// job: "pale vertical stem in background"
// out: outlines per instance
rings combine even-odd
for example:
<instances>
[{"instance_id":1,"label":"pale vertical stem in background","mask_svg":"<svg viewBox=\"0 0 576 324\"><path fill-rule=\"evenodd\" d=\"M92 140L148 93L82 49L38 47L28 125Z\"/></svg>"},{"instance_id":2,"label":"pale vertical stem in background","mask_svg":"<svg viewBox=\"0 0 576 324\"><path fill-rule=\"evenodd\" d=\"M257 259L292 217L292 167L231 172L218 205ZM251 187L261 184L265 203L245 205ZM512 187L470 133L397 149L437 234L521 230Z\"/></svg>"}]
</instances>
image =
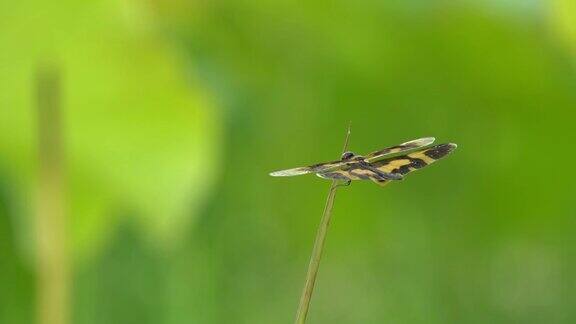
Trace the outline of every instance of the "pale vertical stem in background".
<instances>
[{"instance_id":1,"label":"pale vertical stem in background","mask_svg":"<svg viewBox=\"0 0 576 324\"><path fill-rule=\"evenodd\" d=\"M36 74L37 136L38 171L37 194L36 227L37 249L37 318L38 324L67 324L69 319L69 269L66 245L66 230L64 186L64 155L62 127L61 94L60 82L58 71L53 68L41 67Z\"/></svg>"},{"instance_id":2,"label":"pale vertical stem in background","mask_svg":"<svg viewBox=\"0 0 576 324\"><path fill-rule=\"evenodd\" d=\"M295 323L300 324L305 323L309 308L320 263L326 236L328 228L330 223L332 210L336 191L339 185L337 180L333 180L329 191L326 203L318 230L316 236L311 257L309 264L304 287L300 300L298 309L297 311ZM351 124L349 125L345 141L343 152L347 151L349 140Z\"/></svg>"}]
</instances>

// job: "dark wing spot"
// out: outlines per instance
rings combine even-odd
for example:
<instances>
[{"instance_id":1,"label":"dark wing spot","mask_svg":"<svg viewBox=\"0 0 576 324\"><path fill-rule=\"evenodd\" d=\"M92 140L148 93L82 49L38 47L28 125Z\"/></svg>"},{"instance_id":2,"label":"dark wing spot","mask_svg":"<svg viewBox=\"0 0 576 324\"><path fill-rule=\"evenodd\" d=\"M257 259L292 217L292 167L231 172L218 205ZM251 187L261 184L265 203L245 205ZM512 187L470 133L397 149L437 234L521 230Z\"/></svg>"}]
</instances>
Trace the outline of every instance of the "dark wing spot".
<instances>
[{"instance_id":1,"label":"dark wing spot","mask_svg":"<svg viewBox=\"0 0 576 324\"><path fill-rule=\"evenodd\" d=\"M413 158L409 157L410 161L411 161L410 166L416 169L419 169L424 167L428 164L426 162L421 159L417 158Z\"/></svg>"},{"instance_id":2,"label":"dark wing spot","mask_svg":"<svg viewBox=\"0 0 576 324\"><path fill-rule=\"evenodd\" d=\"M447 143L449 144L441 144L433 147L425 151L424 154L429 157L436 160L441 158L453 151L456 147L456 145L451 143Z\"/></svg>"},{"instance_id":3,"label":"dark wing spot","mask_svg":"<svg viewBox=\"0 0 576 324\"><path fill-rule=\"evenodd\" d=\"M394 169L393 172L394 173L398 173L404 175L410 172L411 171L410 166L410 164L405 164L407 165L404 165L399 168Z\"/></svg>"}]
</instances>

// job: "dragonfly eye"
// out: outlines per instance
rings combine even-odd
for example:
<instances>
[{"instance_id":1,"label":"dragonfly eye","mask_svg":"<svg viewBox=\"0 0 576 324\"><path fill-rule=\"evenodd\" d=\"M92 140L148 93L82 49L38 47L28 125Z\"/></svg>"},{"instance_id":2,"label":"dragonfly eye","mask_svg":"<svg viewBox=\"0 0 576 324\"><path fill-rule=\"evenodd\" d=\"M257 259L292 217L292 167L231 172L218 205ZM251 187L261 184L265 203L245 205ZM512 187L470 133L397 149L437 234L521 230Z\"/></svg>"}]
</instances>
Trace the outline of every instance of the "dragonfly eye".
<instances>
[{"instance_id":1,"label":"dragonfly eye","mask_svg":"<svg viewBox=\"0 0 576 324\"><path fill-rule=\"evenodd\" d=\"M344 160L349 160L355 156L356 155L352 152L348 151L344 153L343 152L341 159Z\"/></svg>"}]
</instances>

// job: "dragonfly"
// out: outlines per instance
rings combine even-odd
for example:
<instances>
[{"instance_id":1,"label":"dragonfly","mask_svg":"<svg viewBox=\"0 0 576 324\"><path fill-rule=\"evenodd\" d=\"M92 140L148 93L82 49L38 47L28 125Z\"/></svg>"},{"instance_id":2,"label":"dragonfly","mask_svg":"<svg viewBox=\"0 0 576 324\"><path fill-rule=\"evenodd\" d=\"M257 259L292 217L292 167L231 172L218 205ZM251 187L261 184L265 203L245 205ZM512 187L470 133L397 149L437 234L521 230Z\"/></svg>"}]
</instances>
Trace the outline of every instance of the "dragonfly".
<instances>
[{"instance_id":1,"label":"dragonfly","mask_svg":"<svg viewBox=\"0 0 576 324\"><path fill-rule=\"evenodd\" d=\"M364 156L348 151L343 153L340 160L315 164L313 165L271 172L269 175L279 177L303 175L313 173L322 178L343 181L343 185L350 185L352 180L370 180L379 185L383 186L393 181L402 180L405 176L413 171L423 168L446 156L456 149L457 145L453 143L448 143L431 146L436 139L432 137L424 137L372 152Z\"/></svg>"}]
</instances>

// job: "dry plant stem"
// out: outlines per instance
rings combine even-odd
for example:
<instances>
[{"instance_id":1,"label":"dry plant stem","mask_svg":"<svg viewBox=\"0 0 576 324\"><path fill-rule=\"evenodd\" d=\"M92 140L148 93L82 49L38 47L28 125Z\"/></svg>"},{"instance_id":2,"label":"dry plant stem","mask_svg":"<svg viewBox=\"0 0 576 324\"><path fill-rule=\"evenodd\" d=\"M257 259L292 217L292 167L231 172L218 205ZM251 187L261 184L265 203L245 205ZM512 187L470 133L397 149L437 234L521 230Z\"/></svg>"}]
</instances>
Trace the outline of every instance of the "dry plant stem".
<instances>
[{"instance_id":1,"label":"dry plant stem","mask_svg":"<svg viewBox=\"0 0 576 324\"><path fill-rule=\"evenodd\" d=\"M37 322L41 324L64 324L68 323L69 305L68 291L69 275L69 268L66 249L64 193L64 168L61 109L60 104L60 82L58 73L55 69L43 67L38 70L36 81L37 104L38 168L36 225L37 253Z\"/></svg>"},{"instance_id":2,"label":"dry plant stem","mask_svg":"<svg viewBox=\"0 0 576 324\"><path fill-rule=\"evenodd\" d=\"M332 210L335 196L337 188L340 186L337 180L333 180L328 195L326 203L318 230L316 236L310 261L306 277L305 284L300 300L295 322L297 324L304 324L306 320L317 275L323 250L324 245L327 232L330 223ZM347 151L350 133L350 127L349 125L343 151Z\"/></svg>"}]
</instances>

